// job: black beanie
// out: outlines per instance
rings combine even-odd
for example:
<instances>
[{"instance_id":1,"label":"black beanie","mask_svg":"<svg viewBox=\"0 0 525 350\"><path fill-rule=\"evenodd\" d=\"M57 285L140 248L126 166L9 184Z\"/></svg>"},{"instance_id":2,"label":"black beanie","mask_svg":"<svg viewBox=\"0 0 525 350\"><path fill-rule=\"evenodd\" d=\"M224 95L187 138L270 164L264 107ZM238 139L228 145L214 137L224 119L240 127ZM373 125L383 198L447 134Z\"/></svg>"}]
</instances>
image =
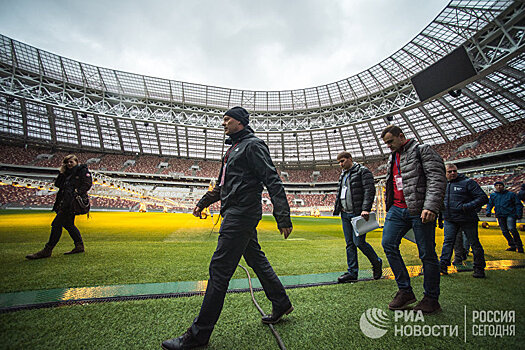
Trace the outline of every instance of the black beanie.
<instances>
[{"instance_id":1,"label":"black beanie","mask_svg":"<svg viewBox=\"0 0 525 350\"><path fill-rule=\"evenodd\" d=\"M504 187L504 183L501 181L496 181L494 184L494 186L500 184L498 185L503 185Z\"/></svg>"},{"instance_id":2,"label":"black beanie","mask_svg":"<svg viewBox=\"0 0 525 350\"><path fill-rule=\"evenodd\" d=\"M249 114L245 108L237 106L228 110L225 114L226 115L231 117L239 121L244 126L246 126L249 122Z\"/></svg>"}]
</instances>

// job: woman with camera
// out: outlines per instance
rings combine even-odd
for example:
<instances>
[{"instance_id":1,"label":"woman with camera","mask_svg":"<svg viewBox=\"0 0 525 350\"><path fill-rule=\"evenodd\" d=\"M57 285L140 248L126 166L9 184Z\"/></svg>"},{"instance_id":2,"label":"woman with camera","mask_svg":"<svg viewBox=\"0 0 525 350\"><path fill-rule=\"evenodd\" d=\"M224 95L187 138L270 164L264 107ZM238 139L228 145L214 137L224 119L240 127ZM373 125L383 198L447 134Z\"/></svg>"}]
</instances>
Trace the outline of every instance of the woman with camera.
<instances>
[{"instance_id":1,"label":"woman with camera","mask_svg":"<svg viewBox=\"0 0 525 350\"><path fill-rule=\"evenodd\" d=\"M87 191L92 187L92 178L86 164L79 164L77 156L70 154L63 159L63 163L59 170L59 174L55 181L55 186L59 188L53 208L57 214L51 225L51 233L49 239L44 248L36 253L27 255L26 259L37 259L50 257L53 249L58 242L61 236L63 227L67 230L73 240L75 245L74 249L64 254L72 254L85 252L82 238L78 228L74 225L75 215L82 214L79 210L78 197L85 200L87 199Z\"/></svg>"}]
</instances>

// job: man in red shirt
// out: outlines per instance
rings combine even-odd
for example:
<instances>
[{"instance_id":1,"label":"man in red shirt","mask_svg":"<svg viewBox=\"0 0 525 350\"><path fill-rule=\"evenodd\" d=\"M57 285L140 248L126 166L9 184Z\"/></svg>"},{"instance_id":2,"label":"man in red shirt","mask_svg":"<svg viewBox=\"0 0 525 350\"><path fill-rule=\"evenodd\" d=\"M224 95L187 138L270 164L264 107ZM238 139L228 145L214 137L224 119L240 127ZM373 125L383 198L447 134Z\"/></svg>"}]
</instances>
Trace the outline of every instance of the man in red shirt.
<instances>
[{"instance_id":1,"label":"man in red shirt","mask_svg":"<svg viewBox=\"0 0 525 350\"><path fill-rule=\"evenodd\" d=\"M435 249L435 228L436 218L442 206L446 185L445 167L442 159L437 152L427 145L419 145L415 140L406 138L402 131L398 126L391 125L384 129L381 136L392 152L387 166L386 189L386 208L387 212L383 231L382 244L391 268L394 274L399 290L393 300L388 305L391 310L405 309L417 300L410 285L410 277L399 250L399 246L402 238L409 230L413 229L424 271L424 298L413 308L427 314L440 311L441 307L438 301L439 295L440 265Z\"/></svg>"}]
</instances>

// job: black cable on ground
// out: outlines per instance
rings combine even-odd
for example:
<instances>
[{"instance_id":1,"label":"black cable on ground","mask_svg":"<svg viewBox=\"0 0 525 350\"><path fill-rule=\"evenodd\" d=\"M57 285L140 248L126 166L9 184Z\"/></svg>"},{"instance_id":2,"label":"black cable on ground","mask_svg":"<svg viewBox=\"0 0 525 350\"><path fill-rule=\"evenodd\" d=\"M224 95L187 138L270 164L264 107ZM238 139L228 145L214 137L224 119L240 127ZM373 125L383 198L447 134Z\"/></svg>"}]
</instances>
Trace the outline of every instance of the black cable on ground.
<instances>
[{"instance_id":1,"label":"black cable on ground","mask_svg":"<svg viewBox=\"0 0 525 350\"><path fill-rule=\"evenodd\" d=\"M252 300L255 306L263 317L267 316L266 315L255 299L250 275L249 276L249 271L243 266L239 264L237 265L242 268L246 273L248 277L249 287ZM268 324L269 327L273 335L274 335L281 350L286 350L286 348L280 336L273 326L272 324Z\"/></svg>"}]
</instances>

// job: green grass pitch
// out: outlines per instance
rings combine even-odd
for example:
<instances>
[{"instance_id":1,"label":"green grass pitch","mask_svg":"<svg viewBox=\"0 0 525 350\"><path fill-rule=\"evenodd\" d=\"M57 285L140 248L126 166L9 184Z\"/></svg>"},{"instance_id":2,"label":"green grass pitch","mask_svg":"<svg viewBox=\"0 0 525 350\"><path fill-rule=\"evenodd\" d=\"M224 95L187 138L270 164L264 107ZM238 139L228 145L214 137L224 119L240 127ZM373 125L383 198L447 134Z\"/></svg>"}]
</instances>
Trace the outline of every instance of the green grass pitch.
<instances>
[{"instance_id":1,"label":"green grass pitch","mask_svg":"<svg viewBox=\"0 0 525 350\"><path fill-rule=\"evenodd\" d=\"M42 289L140 283L206 280L208 276L208 265L216 244L218 225L212 234L212 219L200 220L186 214L93 212L91 218L77 217L77 224L85 241L86 253L69 256L61 254L74 246L66 231L51 258L34 261L25 260L25 255L41 249L48 238L53 214L49 212L31 212L1 211L0 216L0 293ZM441 295L442 313L425 317L423 325L458 325L458 336L400 336L394 334L394 315L386 306L397 289L394 280L367 281L350 284L294 289L287 291L296 309L276 327L288 349L412 349L477 348L517 349L523 347L523 338L525 307L523 286L525 271L519 269L504 271L487 271L487 280L474 279L468 271L441 277ZM0 314L0 349L122 349L159 349L161 340L179 335L184 332L198 312L203 296L79 305ZM294 231L287 241L280 236L273 218L265 216L258 227L260 243L278 275L297 275L342 271L346 269L344 241L339 218L293 217ZM208 349L278 349L277 344L266 326L262 325L248 293L227 294L223 312L211 339ZM515 311L514 324L516 335L499 337L472 336L472 312L478 310ZM504 251L507 243L493 222L489 229L480 229L480 238L485 250L487 260L516 259L525 258L522 254ZM361 314L372 307L386 311L391 323L386 334L375 340L364 335L359 326ZM401 249L407 265L420 265L416 245L404 240ZM367 239L388 267L381 245L380 230L368 234ZM417 298L422 298L422 277L414 277L412 282ZM256 292L256 298L267 313L272 307L261 292ZM443 238L442 229L436 232L437 254L441 249ZM360 268L371 268L366 258L359 252ZM467 342L464 341L465 309L467 313ZM246 278L239 268L233 278Z\"/></svg>"}]
</instances>

